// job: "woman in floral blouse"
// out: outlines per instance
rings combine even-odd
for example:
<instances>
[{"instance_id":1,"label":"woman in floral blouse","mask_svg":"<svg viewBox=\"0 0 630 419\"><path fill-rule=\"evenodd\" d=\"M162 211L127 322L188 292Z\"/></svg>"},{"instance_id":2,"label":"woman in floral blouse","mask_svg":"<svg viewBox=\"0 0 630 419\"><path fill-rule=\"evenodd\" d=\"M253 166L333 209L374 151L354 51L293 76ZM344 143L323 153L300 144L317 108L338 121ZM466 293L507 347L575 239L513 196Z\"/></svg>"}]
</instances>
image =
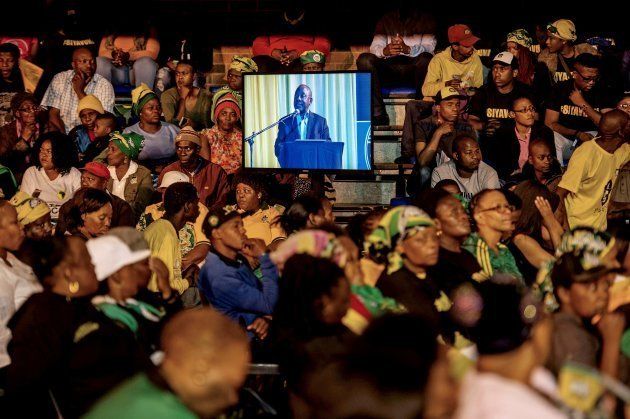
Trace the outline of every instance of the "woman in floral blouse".
<instances>
[{"instance_id":1,"label":"woman in floral blouse","mask_svg":"<svg viewBox=\"0 0 630 419\"><path fill-rule=\"evenodd\" d=\"M200 155L211 162L219 165L230 175L234 174L241 166L241 159L243 135L241 129L236 125L241 116L241 112L236 99L233 95L227 94L218 101L211 119L216 124L211 128L202 131L202 146Z\"/></svg>"}]
</instances>

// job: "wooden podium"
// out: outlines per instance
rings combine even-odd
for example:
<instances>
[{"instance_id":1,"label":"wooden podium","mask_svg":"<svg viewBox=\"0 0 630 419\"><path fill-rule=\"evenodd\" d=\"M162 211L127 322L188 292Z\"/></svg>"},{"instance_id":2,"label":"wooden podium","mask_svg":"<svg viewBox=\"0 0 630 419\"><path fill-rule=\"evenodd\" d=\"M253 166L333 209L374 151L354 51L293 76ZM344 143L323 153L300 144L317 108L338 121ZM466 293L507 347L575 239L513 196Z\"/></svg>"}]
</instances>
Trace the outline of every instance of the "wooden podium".
<instances>
[{"instance_id":1,"label":"wooden podium","mask_svg":"<svg viewBox=\"0 0 630 419\"><path fill-rule=\"evenodd\" d=\"M281 168L308 169L321 169L336 170L342 168L342 159L344 143L340 142L333 142L325 140L297 140L290 142L286 142L283 146L278 157Z\"/></svg>"}]
</instances>

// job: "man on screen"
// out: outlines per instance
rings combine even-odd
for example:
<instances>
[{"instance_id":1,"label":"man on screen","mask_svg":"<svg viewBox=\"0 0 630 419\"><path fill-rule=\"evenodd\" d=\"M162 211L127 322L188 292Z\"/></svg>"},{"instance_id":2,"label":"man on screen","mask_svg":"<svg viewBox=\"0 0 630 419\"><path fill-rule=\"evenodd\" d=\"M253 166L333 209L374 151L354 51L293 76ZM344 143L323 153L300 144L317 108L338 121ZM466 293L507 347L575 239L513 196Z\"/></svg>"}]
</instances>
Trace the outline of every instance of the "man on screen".
<instances>
[{"instance_id":1,"label":"man on screen","mask_svg":"<svg viewBox=\"0 0 630 419\"><path fill-rule=\"evenodd\" d=\"M325 140L330 141L329 129L325 118L308 110L312 102L312 90L307 86L302 84L296 89L294 97L294 107L296 112L291 116L280 123L277 137L274 145L275 154L279 161L281 167L285 167L285 162L282 156L282 150L286 143L301 140Z\"/></svg>"}]
</instances>

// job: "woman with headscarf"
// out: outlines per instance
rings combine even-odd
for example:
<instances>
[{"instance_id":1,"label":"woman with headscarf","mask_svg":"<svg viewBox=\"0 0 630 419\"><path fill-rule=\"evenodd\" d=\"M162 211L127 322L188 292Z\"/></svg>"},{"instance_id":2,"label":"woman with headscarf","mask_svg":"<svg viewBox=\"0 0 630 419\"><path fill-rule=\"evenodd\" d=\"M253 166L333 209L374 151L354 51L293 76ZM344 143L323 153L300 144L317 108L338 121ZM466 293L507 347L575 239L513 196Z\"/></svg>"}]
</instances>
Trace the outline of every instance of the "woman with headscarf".
<instances>
[{"instance_id":1,"label":"woman with headscarf","mask_svg":"<svg viewBox=\"0 0 630 419\"><path fill-rule=\"evenodd\" d=\"M144 146L138 156L138 160L144 165L157 173L165 166L173 161L175 156L175 138L179 132L179 128L171 123L161 121L162 109L158 96L144 84L142 84L132 91L132 112L134 116L139 118L139 122L126 128L123 133L135 133L143 137L145 140Z\"/></svg>"},{"instance_id":2,"label":"woman with headscarf","mask_svg":"<svg viewBox=\"0 0 630 419\"><path fill-rule=\"evenodd\" d=\"M123 199L131 205L135 218L138 219L150 202L153 194L153 184L150 170L136 162L146 142L141 135L134 133L121 134L117 132L111 134L111 139L107 151L107 161L111 177L106 188L111 194Z\"/></svg>"},{"instance_id":3,"label":"woman with headscarf","mask_svg":"<svg viewBox=\"0 0 630 419\"><path fill-rule=\"evenodd\" d=\"M226 76L227 84L214 93L212 105L210 112L211 116L215 114L216 106L221 98L228 94L232 95L236 100L238 105L242 110L243 80L243 73L254 73L258 72L258 66L251 58L242 56L234 56L232 60Z\"/></svg>"},{"instance_id":4,"label":"woman with headscarf","mask_svg":"<svg viewBox=\"0 0 630 419\"><path fill-rule=\"evenodd\" d=\"M42 240L52 236L53 230L49 208L47 204L38 198L35 198L22 191L18 191L9 201L17 211L17 218L25 233L25 238L19 250L14 253L20 260L30 266L33 257L38 257L32 253L31 249L33 241Z\"/></svg>"},{"instance_id":5,"label":"woman with headscarf","mask_svg":"<svg viewBox=\"0 0 630 419\"><path fill-rule=\"evenodd\" d=\"M517 29L507 34L507 50L515 56L518 60L519 65L518 70L517 80L525 84L534 88L534 92L543 97L550 89L551 85L546 66L542 63L538 62L532 51L530 49L534 42L526 29Z\"/></svg>"},{"instance_id":6,"label":"woman with headscarf","mask_svg":"<svg viewBox=\"0 0 630 419\"><path fill-rule=\"evenodd\" d=\"M243 133L238 124L241 118L241 109L236 98L231 94L227 94L218 100L212 115L212 121L215 125L211 128L201 131L201 150L200 155L207 160L219 165L225 170L228 175L232 175L240 169L242 160Z\"/></svg>"}]
</instances>

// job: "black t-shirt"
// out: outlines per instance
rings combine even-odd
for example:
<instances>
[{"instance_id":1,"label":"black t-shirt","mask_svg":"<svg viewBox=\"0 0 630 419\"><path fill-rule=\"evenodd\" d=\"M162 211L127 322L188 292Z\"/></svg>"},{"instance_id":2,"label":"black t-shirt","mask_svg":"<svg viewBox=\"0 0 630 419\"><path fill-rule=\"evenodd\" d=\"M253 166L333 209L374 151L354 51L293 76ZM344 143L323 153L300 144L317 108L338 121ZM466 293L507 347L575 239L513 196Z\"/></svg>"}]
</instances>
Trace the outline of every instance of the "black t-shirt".
<instances>
[{"instance_id":1,"label":"black t-shirt","mask_svg":"<svg viewBox=\"0 0 630 419\"><path fill-rule=\"evenodd\" d=\"M573 104L569 97L573 90L575 89L573 80L568 80L557 85L552 90L547 105L547 109L559 112L559 123L564 127L584 132L587 131L597 131L597 126L586 114L581 108ZM597 111L608 108L614 108L616 100L612 92L600 85L587 92L582 92L583 97L590 106Z\"/></svg>"},{"instance_id":2,"label":"black t-shirt","mask_svg":"<svg viewBox=\"0 0 630 419\"><path fill-rule=\"evenodd\" d=\"M509 115L513 102L516 98L524 96L532 98L532 102L536 103L533 97L533 90L528 86L515 80L514 89L510 92L505 94L499 93L493 83L485 85L478 90L472 98L470 108L469 114L475 116L485 122L491 119L498 119L501 123L501 128L505 128L512 120Z\"/></svg>"},{"instance_id":3,"label":"black t-shirt","mask_svg":"<svg viewBox=\"0 0 630 419\"><path fill-rule=\"evenodd\" d=\"M558 60L556 72L552 75L554 83L560 83L572 79L571 74L566 72L562 63L560 59L560 55L558 53ZM563 57L565 63L570 71L573 71L574 68L575 56L570 58Z\"/></svg>"},{"instance_id":4,"label":"black t-shirt","mask_svg":"<svg viewBox=\"0 0 630 419\"><path fill-rule=\"evenodd\" d=\"M461 284L475 282L472 278L474 274L479 273L483 270L474 256L470 253L464 250L459 253L453 252L440 246L439 253L438 263L427 270L429 276L435 280L443 291L449 295L458 288Z\"/></svg>"}]
</instances>

